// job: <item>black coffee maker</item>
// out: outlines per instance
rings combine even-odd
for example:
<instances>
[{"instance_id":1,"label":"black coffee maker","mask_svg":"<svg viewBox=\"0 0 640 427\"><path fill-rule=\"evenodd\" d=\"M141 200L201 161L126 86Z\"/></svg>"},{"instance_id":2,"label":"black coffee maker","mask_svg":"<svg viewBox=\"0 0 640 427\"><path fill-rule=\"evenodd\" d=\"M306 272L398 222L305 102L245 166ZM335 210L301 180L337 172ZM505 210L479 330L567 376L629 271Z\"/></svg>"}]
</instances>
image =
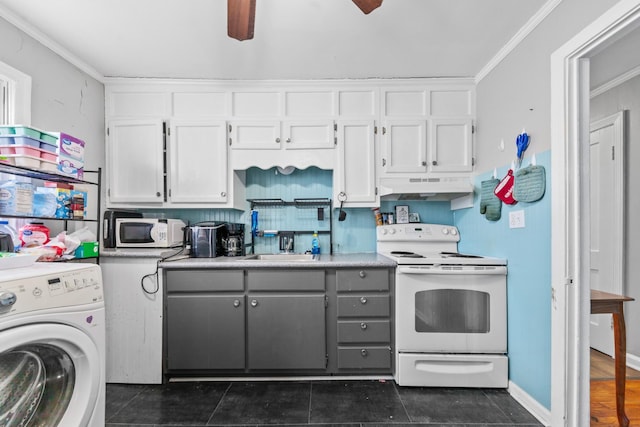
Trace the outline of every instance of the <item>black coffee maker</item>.
<instances>
[{"instance_id":1,"label":"black coffee maker","mask_svg":"<svg viewBox=\"0 0 640 427\"><path fill-rule=\"evenodd\" d=\"M227 234L223 240L224 254L229 257L238 256L245 256L245 247L244 224L238 223L226 223Z\"/></svg>"}]
</instances>

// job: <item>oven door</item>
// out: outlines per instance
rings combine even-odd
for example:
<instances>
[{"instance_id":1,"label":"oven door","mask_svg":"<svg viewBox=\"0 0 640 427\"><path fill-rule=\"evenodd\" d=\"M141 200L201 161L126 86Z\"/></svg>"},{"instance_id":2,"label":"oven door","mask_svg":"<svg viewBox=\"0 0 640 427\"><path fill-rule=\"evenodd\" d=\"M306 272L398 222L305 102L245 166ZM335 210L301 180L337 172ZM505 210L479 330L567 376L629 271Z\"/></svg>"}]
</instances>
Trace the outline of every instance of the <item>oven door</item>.
<instances>
[{"instance_id":1,"label":"oven door","mask_svg":"<svg viewBox=\"0 0 640 427\"><path fill-rule=\"evenodd\" d=\"M397 351L402 352L441 353L506 353L507 337L506 266L438 266L422 265L420 266L401 266L397 267L396 286L396 329Z\"/></svg>"}]
</instances>

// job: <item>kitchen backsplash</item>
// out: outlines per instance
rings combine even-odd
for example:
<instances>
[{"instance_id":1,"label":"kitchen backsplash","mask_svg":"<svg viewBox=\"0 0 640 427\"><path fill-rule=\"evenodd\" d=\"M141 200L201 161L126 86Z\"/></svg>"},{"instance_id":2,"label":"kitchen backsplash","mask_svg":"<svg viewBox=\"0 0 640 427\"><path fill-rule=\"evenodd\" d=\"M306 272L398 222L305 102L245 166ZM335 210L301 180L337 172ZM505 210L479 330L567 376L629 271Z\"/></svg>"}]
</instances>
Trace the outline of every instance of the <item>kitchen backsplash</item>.
<instances>
[{"instance_id":1,"label":"kitchen backsplash","mask_svg":"<svg viewBox=\"0 0 640 427\"><path fill-rule=\"evenodd\" d=\"M304 170L296 170L289 175L278 174L275 168L264 170L257 168L249 168L246 174L246 199L280 199L288 201L298 198L323 198L328 199L332 197L332 171L311 167ZM333 244L335 253L350 253L375 252L376 248L374 216L370 208L353 208L345 209L347 216L344 222L338 221L338 209L334 205L333 216ZM304 209L292 207L259 207L259 230L329 230L329 212L325 211L325 221L317 221L317 209ZM145 216L151 216L179 218L189 223L205 221L223 221L245 223L247 232L246 239L250 243L250 205L247 201L246 212L227 209L207 209L145 210ZM453 213L448 202L402 201L382 201L379 209L383 212L393 212L395 205L409 205L410 211L418 213L422 222L445 224L453 224ZM277 237L260 237L255 239L255 253L273 253L279 251ZM302 252L311 248L312 234L295 236L295 252ZM319 237L321 253L329 253L329 236L322 233Z\"/></svg>"}]
</instances>

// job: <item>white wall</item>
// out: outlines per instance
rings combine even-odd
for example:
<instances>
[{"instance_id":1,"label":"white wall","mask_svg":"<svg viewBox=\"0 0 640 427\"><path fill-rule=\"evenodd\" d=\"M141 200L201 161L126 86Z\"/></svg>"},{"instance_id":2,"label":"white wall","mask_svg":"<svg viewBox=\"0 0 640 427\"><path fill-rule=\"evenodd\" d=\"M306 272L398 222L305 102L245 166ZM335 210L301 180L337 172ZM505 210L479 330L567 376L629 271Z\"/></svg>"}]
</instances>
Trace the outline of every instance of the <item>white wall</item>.
<instances>
[{"instance_id":1,"label":"white wall","mask_svg":"<svg viewBox=\"0 0 640 427\"><path fill-rule=\"evenodd\" d=\"M640 207L640 185L640 170L636 166L640 160L640 145L638 141L640 134L640 75L596 97L591 100L591 119L594 121L616 113L622 110L628 110L626 116L626 147L625 184L626 190L624 196L625 204L625 225L626 229L625 256L624 293L636 299L636 301L625 304L625 319L627 327L627 351L640 359L640 341L633 338L640 337L640 266L637 262L640 257L640 226L638 215Z\"/></svg>"},{"instance_id":2,"label":"white wall","mask_svg":"<svg viewBox=\"0 0 640 427\"><path fill-rule=\"evenodd\" d=\"M104 85L81 71L5 20L0 18L0 61L32 77L32 110L31 115L32 123L23 123L41 129L51 131L63 131L84 140L86 144L86 169L94 169L104 166L104 116Z\"/></svg>"}]
</instances>

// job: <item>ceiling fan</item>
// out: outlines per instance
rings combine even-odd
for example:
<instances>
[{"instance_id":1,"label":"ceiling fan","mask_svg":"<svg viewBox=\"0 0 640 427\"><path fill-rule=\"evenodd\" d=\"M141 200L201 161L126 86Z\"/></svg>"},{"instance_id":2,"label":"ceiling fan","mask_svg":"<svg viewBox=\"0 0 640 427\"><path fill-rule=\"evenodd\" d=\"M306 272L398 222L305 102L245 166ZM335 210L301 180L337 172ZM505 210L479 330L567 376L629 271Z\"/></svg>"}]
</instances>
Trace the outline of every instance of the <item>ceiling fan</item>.
<instances>
[{"instance_id":1,"label":"ceiling fan","mask_svg":"<svg viewBox=\"0 0 640 427\"><path fill-rule=\"evenodd\" d=\"M227 0L228 14L228 36L240 41L252 39L254 34L255 11L256 7L256 0ZM368 14L380 6L383 0L352 0L364 14Z\"/></svg>"}]
</instances>

